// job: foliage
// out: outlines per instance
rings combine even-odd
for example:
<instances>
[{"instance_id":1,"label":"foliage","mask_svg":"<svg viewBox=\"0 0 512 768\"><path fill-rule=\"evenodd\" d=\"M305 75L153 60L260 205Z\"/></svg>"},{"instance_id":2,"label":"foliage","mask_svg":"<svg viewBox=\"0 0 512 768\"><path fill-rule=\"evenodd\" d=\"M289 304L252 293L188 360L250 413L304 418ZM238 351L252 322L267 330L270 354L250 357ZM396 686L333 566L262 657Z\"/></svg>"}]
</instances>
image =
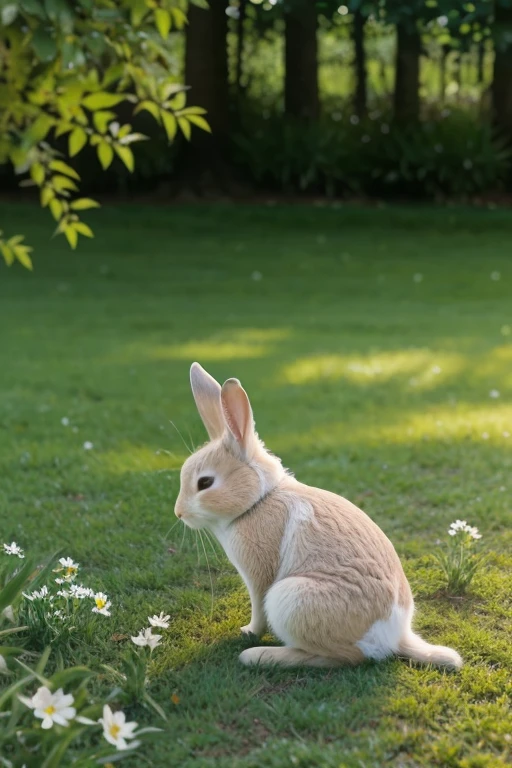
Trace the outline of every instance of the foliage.
<instances>
[{"instance_id":1,"label":"foliage","mask_svg":"<svg viewBox=\"0 0 512 768\"><path fill-rule=\"evenodd\" d=\"M455 595L461 595L466 592L476 573L483 564L483 556L474 551L481 537L477 528L469 525L465 521L457 520L450 527L448 531L450 538L445 548L438 551L436 557L446 579L446 587L449 593Z\"/></svg>"},{"instance_id":2,"label":"foliage","mask_svg":"<svg viewBox=\"0 0 512 768\"><path fill-rule=\"evenodd\" d=\"M110 616L111 603L106 594L92 589L76 582L80 566L69 558L62 557L58 562L52 561L43 574L37 574L25 592L17 610L18 619L27 627L27 645L35 649L50 645L61 648L67 644L79 642L92 637L98 628L98 624Z\"/></svg>"},{"instance_id":3,"label":"foliage","mask_svg":"<svg viewBox=\"0 0 512 768\"><path fill-rule=\"evenodd\" d=\"M480 194L496 188L504 178L510 165L511 153L486 123L479 123L462 111L448 111L413 128L394 125L391 116L374 111L368 120L360 121L356 116L343 120L325 120L317 124L305 125L277 116L258 121L252 118L252 134L242 128L236 139L237 161L260 186L283 191L322 193L329 195L359 194L388 196L408 194L433 198L443 195L461 197Z\"/></svg>"},{"instance_id":4,"label":"foliage","mask_svg":"<svg viewBox=\"0 0 512 768\"><path fill-rule=\"evenodd\" d=\"M78 768L86 768L119 760L134 754L141 743L138 737L159 730L154 728L132 729L132 735L136 740L126 742L127 747L112 747L106 740L107 729L103 726L103 739L99 732L102 726L101 715L111 711L108 703L119 695L116 689L100 701L93 697L87 687L93 677L90 670L80 666L64 668L60 664L52 675L44 676L50 653L44 652L34 670L16 657L13 664L17 666L17 675L0 696L0 716L4 724L0 731L0 764L5 768L56 768L62 765L68 765L72 755L72 764ZM66 720L51 720L53 705L48 706L49 723L43 727L37 708L37 696L43 693L50 702L64 698L71 709L65 710ZM31 693L35 693L33 698L27 697Z\"/></svg>"},{"instance_id":5,"label":"foliage","mask_svg":"<svg viewBox=\"0 0 512 768\"><path fill-rule=\"evenodd\" d=\"M163 720L167 719L165 712L150 694L148 689L151 681L150 666L153 650L160 645L161 635L153 632L154 627L168 629L170 616L164 616L162 612L159 616L148 617L151 626L140 631L138 635L130 637L133 644L121 659L121 672L108 665L104 665L104 669L113 677L123 694L124 702L130 705L137 703L154 710Z\"/></svg>"},{"instance_id":6,"label":"foliage","mask_svg":"<svg viewBox=\"0 0 512 768\"><path fill-rule=\"evenodd\" d=\"M39 649L39 654L28 652L26 648L30 626L18 624L24 605L44 605L44 609L36 614L50 627L49 617L54 613L56 598L43 588L26 596L25 591L42 579L47 579L52 571L52 560L42 569L34 568L33 562L25 557L22 549L14 542L3 546L4 554L0 555L0 675L7 684L0 692L0 718L3 725L0 729L0 767L9 768L56 768L64 763L69 764L70 751L73 755L73 766L87 768L110 761L115 761L134 753L140 744L138 740L119 742L112 737L99 715L105 716L105 704L119 698L121 690L117 687L100 700L92 696L87 687L94 677L93 672L82 666L64 667L62 654L56 657L53 674L44 675L50 659L51 648ZM60 558L66 566L57 569L71 589L78 566L69 559ZM122 754L114 753L112 747L98 740L96 732L103 724L104 737L110 735L110 743L123 750ZM135 732L136 722L129 737L133 739L158 729L146 728ZM50 706L42 711L37 697L43 695ZM14 633L19 637L17 646L7 644ZM36 665L28 666L27 661L40 655ZM72 615L68 610L66 620L72 619ZM34 697L28 699L25 693L33 693ZM119 729L114 735L123 736ZM59 701L65 706L59 710Z\"/></svg>"},{"instance_id":7,"label":"foliage","mask_svg":"<svg viewBox=\"0 0 512 768\"><path fill-rule=\"evenodd\" d=\"M41 205L48 208L57 223L56 234L63 233L72 248L76 247L79 236L93 237L90 225L81 220L81 213L98 206L97 201L79 196L79 175L68 162L89 145L94 148L102 169L106 170L117 158L131 173L135 162L131 145L144 139L144 135L132 128L128 117L143 110L150 114L172 143L178 131L190 140L192 126L209 131L202 107L187 106L185 90L171 75L172 59L166 43L171 30L183 30L187 17L178 2L166 0L161 5L151 0L97 0L79 0L76 4L63 0L1 0L2 34L0 38L0 164L11 163L19 175L29 173L30 179L21 183L34 185L39 189ZM22 244L23 237L17 235L0 241L0 249L8 265L16 260L31 269L30 248Z\"/></svg>"}]
</instances>

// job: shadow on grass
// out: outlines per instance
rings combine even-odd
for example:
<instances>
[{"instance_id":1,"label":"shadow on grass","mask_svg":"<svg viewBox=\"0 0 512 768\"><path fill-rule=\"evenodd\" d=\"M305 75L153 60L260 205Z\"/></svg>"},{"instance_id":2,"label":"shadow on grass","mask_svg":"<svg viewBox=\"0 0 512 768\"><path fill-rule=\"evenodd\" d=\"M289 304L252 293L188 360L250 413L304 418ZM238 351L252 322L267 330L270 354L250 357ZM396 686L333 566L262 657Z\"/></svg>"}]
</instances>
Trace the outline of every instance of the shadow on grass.
<instances>
[{"instance_id":1,"label":"shadow on grass","mask_svg":"<svg viewBox=\"0 0 512 768\"><path fill-rule=\"evenodd\" d=\"M244 668L237 660L237 656L248 644L244 640L222 639L209 648L200 650L193 659L172 673L163 673L156 684L155 693L163 703L171 690L179 696L179 703L172 712L165 738L169 743L178 742L184 756L216 760L236 755L242 757L255 750L287 740L300 744L336 742L339 748L351 740L351 733L363 725L371 729L373 720L368 721L368 709L372 711L376 723L383 713L386 702L396 685L397 662L378 665L369 662L359 667L331 670L318 670L263 668Z\"/></svg>"}]
</instances>

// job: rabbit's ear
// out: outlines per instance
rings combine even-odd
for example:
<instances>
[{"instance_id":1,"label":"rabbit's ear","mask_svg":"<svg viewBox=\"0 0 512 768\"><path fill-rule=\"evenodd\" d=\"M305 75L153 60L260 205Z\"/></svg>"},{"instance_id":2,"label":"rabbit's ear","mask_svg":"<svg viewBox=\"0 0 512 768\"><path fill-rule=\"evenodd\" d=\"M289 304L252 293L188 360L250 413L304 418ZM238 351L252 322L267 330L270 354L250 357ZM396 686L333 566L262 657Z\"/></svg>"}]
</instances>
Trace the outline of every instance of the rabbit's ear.
<instances>
[{"instance_id":1,"label":"rabbit's ear","mask_svg":"<svg viewBox=\"0 0 512 768\"><path fill-rule=\"evenodd\" d=\"M246 457L251 457L253 453L257 441L252 410L248 397L239 380L232 377L226 381L222 387L221 394L221 400L224 417L230 433L243 451Z\"/></svg>"},{"instance_id":2,"label":"rabbit's ear","mask_svg":"<svg viewBox=\"0 0 512 768\"><path fill-rule=\"evenodd\" d=\"M221 402L221 385L196 362L191 365L190 376L191 386L196 405L202 420L211 440L221 437L225 430L225 422L223 416Z\"/></svg>"}]
</instances>

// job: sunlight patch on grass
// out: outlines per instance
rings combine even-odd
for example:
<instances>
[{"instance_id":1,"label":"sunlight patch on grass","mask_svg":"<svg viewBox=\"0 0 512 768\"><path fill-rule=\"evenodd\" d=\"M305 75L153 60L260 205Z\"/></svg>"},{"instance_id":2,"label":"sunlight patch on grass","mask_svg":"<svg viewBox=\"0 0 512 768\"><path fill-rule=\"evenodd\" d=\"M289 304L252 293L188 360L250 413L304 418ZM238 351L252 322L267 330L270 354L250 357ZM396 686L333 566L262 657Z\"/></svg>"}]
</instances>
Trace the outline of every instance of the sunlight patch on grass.
<instances>
[{"instance_id":1,"label":"sunlight patch on grass","mask_svg":"<svg viewBox=\"0 0 512 768\"><path fill-rule=\"evenodd\" d=\"M278 452L292 450L298 443L303 447L334 446L371 446L377 444L401 445L412 444L425 439L459 441L470 439L476 442L484 444L488 443L512 446L512 404L494 404L487 406L474 406L464 403L429 408L422 412L414 412L401 418L394 409L384 423L375 423L362 427L341 421L329 423L329 429L325 429L325 424L320 424L308 432L289 432L284 435L277 435L268 443Z\"/></svg>"},{"instance_id":2,"label":"sunlight patch on grass","mask_svg":"<svg viewBox=\"0 0 512 768\"><path fill-rule=\"evenodd\" d=\"M185 454L172 453L165 450L153 449L147 446L136 446L124 442L118 449L101 453L101 464L106 470L116 474L120 474L128 472L147 472L170 471L178 471L186 457Z\"/></svg>"},{"instance_id":3,"label":"sunlight patch on grass","mask_svg":"<svg viewBox=\"0 0 512 768\"><path fill-rule=\"evenodd\" d=\"M441 374L456 374L464 367L464 358L458 354L444 352L440 353L427 349L413 349L390 352L381 352L364 356L335 354L304 357L284 367L281 374L282 381L294 385L303 385L325 380L329 381L345 379L355 383L369 383L375 381L386 381L398 377L414 376L414 385L424 389L434 387L440 380Z\"/></svg>"},{"instance_id":4,"label":"sunlight patch on grass","mask_svg":"<svg viewBox=\"0 0 512 768\"><path fill-rule=\"evenodd\" d=\"M245 329L228 333L217 334L207 339L195 340L182 344L159 344L153 345L140 343L128 345L111 362L133 363L141 360L162 361L168 360L201 361L214 361L244 359L261 358L272 352L274 348L274 343L287 339L290 335L290 331L286 329Z\"/></svg>"}]
</instances>

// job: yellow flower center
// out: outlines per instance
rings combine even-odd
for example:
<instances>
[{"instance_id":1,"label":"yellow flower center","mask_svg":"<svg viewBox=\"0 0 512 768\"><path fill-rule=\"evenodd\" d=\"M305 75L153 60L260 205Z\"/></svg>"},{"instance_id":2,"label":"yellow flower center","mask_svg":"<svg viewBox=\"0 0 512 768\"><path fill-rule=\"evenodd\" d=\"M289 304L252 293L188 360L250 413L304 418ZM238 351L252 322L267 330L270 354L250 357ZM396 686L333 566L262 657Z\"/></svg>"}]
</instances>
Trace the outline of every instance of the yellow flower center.
<instances>
[{"instance_id":1,"label":"yellow flower center","mask_svg":"<svg viewBox=\"0 0 512 768\"><path fill-rule=\"evenodd\" d=\"M46 714L51 715L56 711L55 707L53 705L49 705L44 711Z\"/></svg>"},{"instance_id":2,"label":"yellow flower center","mask_svg":"<svg viewBox=\"0 0 512 768\"><path fill-rule=\"evenodd\" d=\"M106 600L105 599L96 597L95 599L96 605L99 610L103 609L106 604Z\"/></svg>"},{"instance_id":3,"label":"yellow flower center","mask_svg":"<svg viewBox=\"0 0 512 768\"><path fill-rule=\"evenodd\" d=\"M72 566L66 568L66 576L68 577L72 576L77 573L77 568Z\"/></svg>"},{"instance_id":4,"label":"yellow flower center","mask_svg":"<svg viewBox=\"0 0 512 768\"><path fill-rule=\"evenodd\" d=\"M121 729L120 726L114 723L110 726L109 731L110 735L116 740Z\"/></svg>"}]
</instances>

